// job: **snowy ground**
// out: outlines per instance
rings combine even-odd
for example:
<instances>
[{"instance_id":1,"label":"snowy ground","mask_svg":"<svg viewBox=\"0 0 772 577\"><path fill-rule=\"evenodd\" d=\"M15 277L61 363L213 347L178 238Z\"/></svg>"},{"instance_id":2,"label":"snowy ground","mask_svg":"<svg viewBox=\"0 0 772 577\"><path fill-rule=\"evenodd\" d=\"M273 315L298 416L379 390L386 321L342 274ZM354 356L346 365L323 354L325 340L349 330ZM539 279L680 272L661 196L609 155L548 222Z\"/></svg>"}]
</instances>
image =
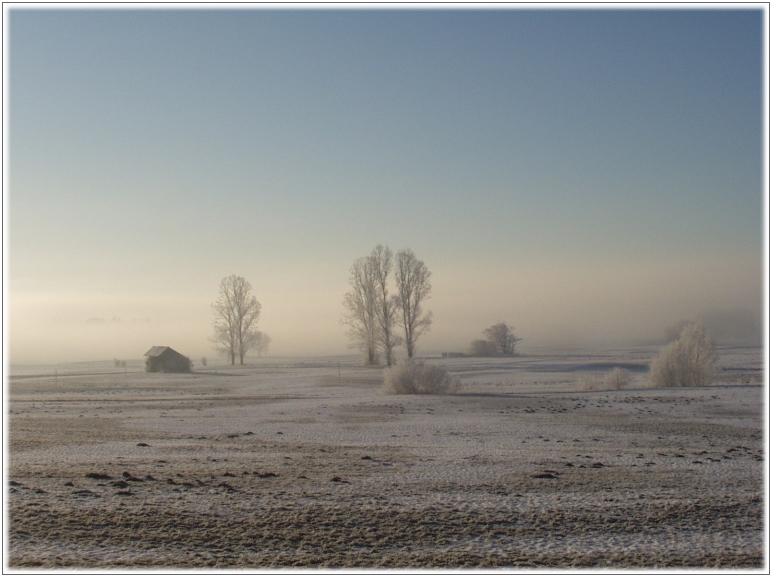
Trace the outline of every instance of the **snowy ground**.
<instances>
[{"instance_id":1,"label":"snowy ground","mask_svg":"<svg viewBox=\"0 0 772 577\"><path fill-rule=\"evenodd\" d=\"M766 568L766 386L761 349L722 349L720 380L713 386L694 389L647 389L645 370L654 350L550 352L511 359L432 359L463 379L460 394L440 396L388 396L380 393L381 370L358 367L351 357L316 359L265 359L246 367L198 367L189 375L145 374L138 362L117 370L112 363L78 363L55 367L12 367L6 395L6 565L11 568L199 568L262 569L278 567L422 568L569 567L653 568L716 567ZM633 383L622 391L582 391L588 376L599 378L616 365L632 371Z\"/></svg>"}]
</instances>

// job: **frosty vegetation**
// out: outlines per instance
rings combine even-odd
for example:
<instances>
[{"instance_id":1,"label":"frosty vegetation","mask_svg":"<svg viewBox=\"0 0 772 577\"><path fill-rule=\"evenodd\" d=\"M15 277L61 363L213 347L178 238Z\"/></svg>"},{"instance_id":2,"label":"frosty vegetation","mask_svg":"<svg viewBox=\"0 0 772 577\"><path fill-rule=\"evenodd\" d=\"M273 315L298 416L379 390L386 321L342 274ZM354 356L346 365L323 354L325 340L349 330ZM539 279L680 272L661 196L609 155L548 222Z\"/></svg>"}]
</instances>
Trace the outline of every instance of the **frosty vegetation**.
<instances>
[{"instance_id":1,"label":"frosty vegetation","mask_svg":"<svg viewBox=\"0 0 772 577\"><path fill-rule=\"evenodd\" d=\"M598 378L590 376L585 377L580 380L580 388L585 391L614 390L619 390L629 386L632 382L632 373L625 369L619 367L615 367L602 378Z\"/></svg>"},{"instance_id":2,"label":"frosty vegetation","mask_svg":"<svg viewBox=\"0 0 772 577\"><path fill-rule=\"evenodd\" d=\"M517 342L523 340L515 336L512 327L503 322L500 322L484 330L483 335L487 338L472 341L467 350L467 355L474 357L507 357L516 355L515 347Z\"/></svg>"},{"instance_id":3,"label":"frosty vegetation","mask_svg":"<svg viewBox=\"0 0 772 577\"><path fill-rule=\"evenodd\" d=\"M402 360L395 365L384 370L384 381L382 391L387 394L441 394L457 392L460 387L460 379L435 365L406 360Z\"/></svg>"},{"instance_id":4,"label":"frosty vegetation","mask_svg":"<svg viewBox=\"0 0 772 577\"><path fill-rule=\"evenodd\" d=\"M651 386L662 388L673 387L704 386L709 384L714 380L717 373L717 364L718 356L714 342L704 327L698 323L690 323L683 327L678 339L667 345L651 363L649 377Z\"/></svg>"},{"instance_id":5,"label":"frosty vegetation","mask_svg":"<svg viewBox=\"0 0 772 577\"><path fill-rule=\"evenodd\" d=\"M628 370L616 367L607 374L604 382L605 388L612 390L619 390L629 385L632 380L632 373Z\"/></svg>"}]
</instances>

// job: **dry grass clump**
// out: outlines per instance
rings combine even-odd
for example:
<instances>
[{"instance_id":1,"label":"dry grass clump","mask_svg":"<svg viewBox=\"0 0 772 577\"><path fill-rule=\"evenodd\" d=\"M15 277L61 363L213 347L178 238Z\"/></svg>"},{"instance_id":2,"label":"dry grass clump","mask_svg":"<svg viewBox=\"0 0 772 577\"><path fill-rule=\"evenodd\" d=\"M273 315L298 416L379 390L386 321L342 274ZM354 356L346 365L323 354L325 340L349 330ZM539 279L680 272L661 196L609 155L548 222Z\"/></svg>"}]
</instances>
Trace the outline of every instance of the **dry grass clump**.
<instances>
[{"instance_id":1,"label":"dry grass clump","mask_svg":"<svg viewBox=\"0 0 772 577\"><path fill-rule=\"evenodd\" d=\"M382 392L389 394L442 394L456 392L460 387L460 379L450 374L445 370L435 365L409 361L400 361L395 365L384 370L384 375Z\"/></svg>"},{"instance_id":2,"label":"dry grass clump","mask_svg":"<svg viewBox=\"0 0 772 577\"><path fill-rule=\"evenodd\" d=\"M619 390L630 385L632 381L632 374L627 370L619 367L615 367L601 379L595 376L585 376L580 381L580 389L584 391Z\"/></svg>"},{"instance_id":3,"label":"dry grass clump","mask_svg":"<svg viewBox=\"0 0 772 577\"><path fill-rule=\"evenodd\" d=\"M614 390L619 390L630 385L632 381L632 373L624 368L616 367L605 376L604 383L607 389Z\"/></svg>"},{"instance_id":4,"label":"dry grass clump","mask_svg":"<svg viewBox=\"0 0 772 577\"><path fill-rule=\"evenodd\" d=\"M595 375L582 375L578 382L578 389L581 391L595 391L602 390L602 383L600 379Z\"/></svg>"}]
</instances>

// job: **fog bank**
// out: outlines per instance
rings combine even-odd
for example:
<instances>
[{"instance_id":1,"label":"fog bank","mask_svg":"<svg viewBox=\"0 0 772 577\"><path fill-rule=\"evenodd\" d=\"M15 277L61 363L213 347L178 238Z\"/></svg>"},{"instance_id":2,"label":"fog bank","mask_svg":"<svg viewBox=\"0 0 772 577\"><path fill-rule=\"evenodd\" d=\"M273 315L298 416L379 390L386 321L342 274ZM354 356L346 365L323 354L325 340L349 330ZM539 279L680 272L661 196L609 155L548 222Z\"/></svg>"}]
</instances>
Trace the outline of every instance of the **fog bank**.
<instances>
[{"instance_id":1,"label":"fog bank","mask_svg":"<svg viewBox=\"0 0 772 577\"><path fill-rule=\"evenodd\" d=\"M451 267L434 267L433 294L425 307L434 312L434 326L418 341L418 354L433 354L445 351L462 351L489 326L502 321L514 326L522 353L533 347L598 346L606 347L663 341L666 329L681 319L703 321L719 341L759 341L763 328L761 264L751 259L722 261L716 258L689 261L688 266L673 261L642 264L521 263L508 267L486 262L460 262ZM42 363L139 358L153 345L168 345L198 361L203 356L215 360L217 356L210 341L213 317L209 306L217 294L161 295L86 295L39 293L18 294L10 291L8 327L10 363ZM323 285L297 284L293 291L277 282L255 294L264 307L258 327L272 338L269 356L319 356L351 353L344 328L340 323L347 271L340 270L341 282Z\"/></svg>"}]
</instances>

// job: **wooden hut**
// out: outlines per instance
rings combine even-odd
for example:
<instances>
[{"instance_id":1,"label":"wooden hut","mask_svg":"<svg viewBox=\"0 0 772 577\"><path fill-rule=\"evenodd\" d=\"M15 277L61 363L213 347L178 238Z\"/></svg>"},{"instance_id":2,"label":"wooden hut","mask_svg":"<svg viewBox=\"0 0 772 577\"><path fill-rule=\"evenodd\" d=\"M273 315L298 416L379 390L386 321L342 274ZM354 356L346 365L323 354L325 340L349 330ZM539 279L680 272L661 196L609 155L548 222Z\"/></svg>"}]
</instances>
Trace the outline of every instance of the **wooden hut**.
<instances>
[{"instance_id":1,"label":"wooden hut","mask_svg":"<svg viewBox=\"0 0 772 577\"><path fill-rule=\"evenodd\" d=\"M154 346L143 356L147 356L146 365L146 372L191 372L192 364L189 358L179 353L170 347L166 346Z\"/></svg>"}]
</instances>

